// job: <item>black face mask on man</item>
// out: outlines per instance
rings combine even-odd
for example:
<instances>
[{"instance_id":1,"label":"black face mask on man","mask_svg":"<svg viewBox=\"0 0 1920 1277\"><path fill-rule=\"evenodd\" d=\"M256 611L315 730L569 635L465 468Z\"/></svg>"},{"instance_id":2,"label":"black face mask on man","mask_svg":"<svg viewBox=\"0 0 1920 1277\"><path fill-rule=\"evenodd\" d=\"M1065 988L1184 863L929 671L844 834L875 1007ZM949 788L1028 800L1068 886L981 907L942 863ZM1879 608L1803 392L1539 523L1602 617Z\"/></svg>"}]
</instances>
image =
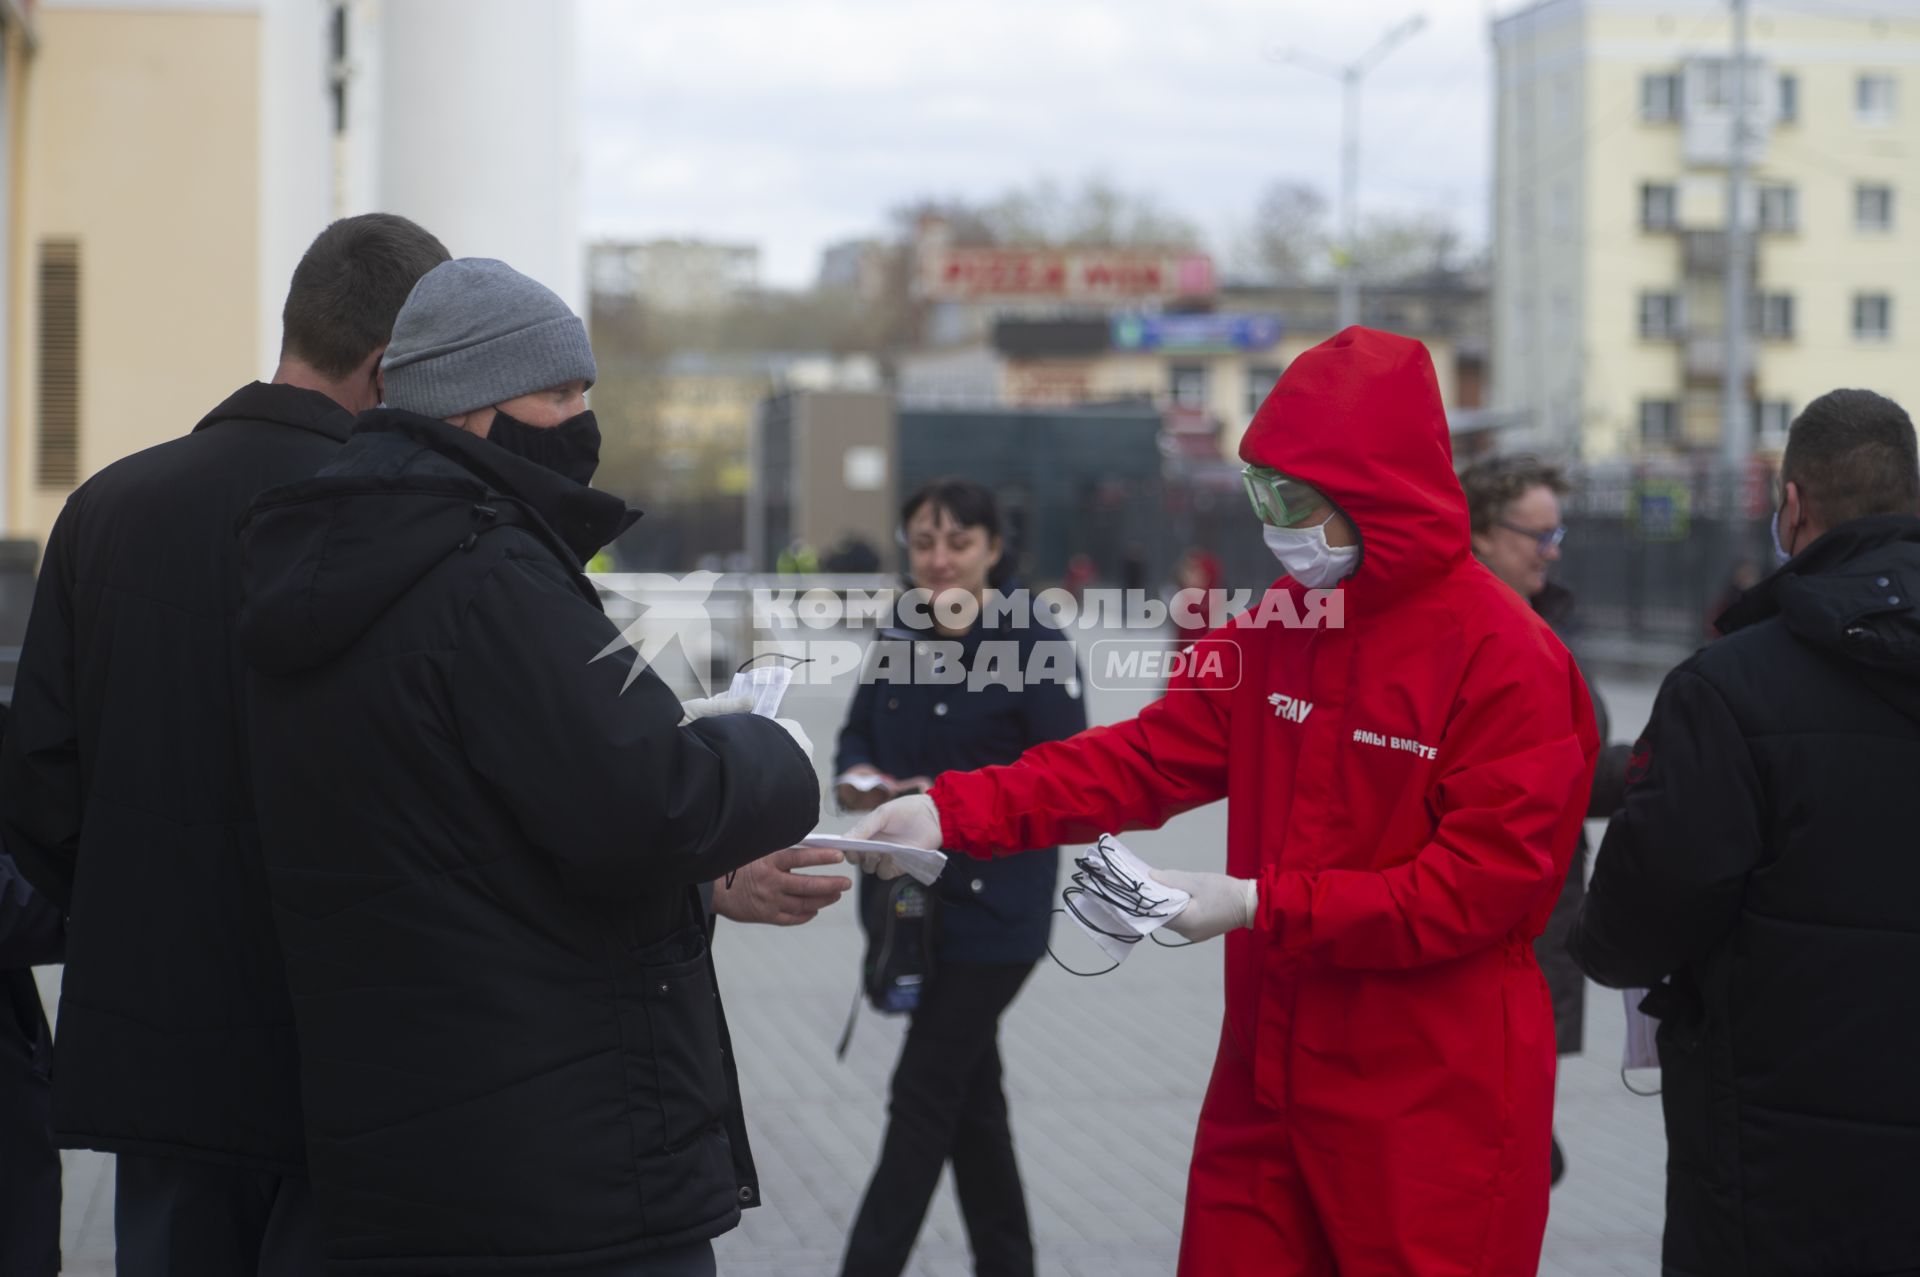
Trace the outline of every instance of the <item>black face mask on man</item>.
<instances>
[{"instance_id":1,"label":"black face mask on man","mask_svg":"<svg viewBox=\"0 0 1920 1277\"><path fill-rule=\"evenodd\" d=\"M601 436L593 410L586 410L552 427L537 427L521 421L498 408L488 435L489 440L513 454L550 470L583 486L589 484L597 468Z\"/></svg>"}]
</instances>

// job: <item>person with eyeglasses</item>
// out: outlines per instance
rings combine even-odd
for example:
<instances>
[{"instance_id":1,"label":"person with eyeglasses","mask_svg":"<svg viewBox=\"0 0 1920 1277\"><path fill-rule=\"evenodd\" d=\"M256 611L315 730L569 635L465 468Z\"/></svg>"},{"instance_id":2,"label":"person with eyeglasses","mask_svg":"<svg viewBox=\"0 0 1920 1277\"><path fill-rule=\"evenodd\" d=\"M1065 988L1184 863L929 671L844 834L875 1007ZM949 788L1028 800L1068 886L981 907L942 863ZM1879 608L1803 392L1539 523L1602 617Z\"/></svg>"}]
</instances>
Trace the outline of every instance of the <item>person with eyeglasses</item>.
<instances>
[{"instance_id":1,"label":"person with eyeglasses","mask_svg":"<svg viewBox=\"0 0 1920 1277\"><path fill-rule=\"evenodd\" d=\"M1227 799L1226 873L1155 872L1193 900L1166 925L1192 942L1226 934L1226 1015L1192 1153L1179 1271L1187 1277L1471 1272L1493 1277L1536 1274L1546 1219L1554 1053L1551 1000L1533 949L1567 873L1598 749L1592 706L1574 662L1547 624L1477 559L1431 359L1420 342L1355 326L1296 358L1256 414L1239 448L1261 534L1285 571L1257 606L1202 638L1187 671L1135 718L1030 749L1014 764L940 775L928 794L895 798L856 827L853 834L985 857L1161 824L1181 811ZM887 873L885 857L859 857L863 870Z\"/></svg>"},{"instance_id":2,"label":"person with eyeglasses","mask_svg":"<svg viewBox=\"0 0 1920 1277\"><path fill-rule=\"evenodd\" d=\"M1461 483L1467 499L1474 555L1539 614L1571 648L1575 597L1566 587L1547 578L1551 565L1558 561L1565 534L1560 501L1571 490L1562 471L1536 457L1524 454L1480 459L1462 470ZM1561 891L1535 949L1552 997L1557 1053L1562 1056L1579 1054L1583 1047L1586 978L1567 951L1567 940L1584 897L1589 844L1583 827ZM1590 819L1610 816L1624 801L1629 746L1608 745L1610 718L1598 690L1587 680L1602 748L1585 812ZM1565 1156L1556 1134L1550 1140L1550 1184L1557 1184L1565 1173Z\"/></svg>"}]
</instances>

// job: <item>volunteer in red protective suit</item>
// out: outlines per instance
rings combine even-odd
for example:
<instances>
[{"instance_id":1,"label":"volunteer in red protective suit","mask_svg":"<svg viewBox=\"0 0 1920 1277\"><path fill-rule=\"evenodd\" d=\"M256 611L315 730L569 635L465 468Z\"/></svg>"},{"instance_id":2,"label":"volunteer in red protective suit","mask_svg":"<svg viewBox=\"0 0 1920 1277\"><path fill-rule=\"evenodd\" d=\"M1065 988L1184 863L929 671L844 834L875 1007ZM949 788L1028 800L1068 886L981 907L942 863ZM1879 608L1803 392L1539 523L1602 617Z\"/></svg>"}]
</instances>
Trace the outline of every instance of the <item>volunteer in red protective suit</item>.
<instances>
[{"instance_id":1,"label":"volunteer in red protective suit","mask_svg":"<svg viewBox=\"0 0 1920 1277\"><path fill-rule=\"evenodd\" d=\"M1261 603L1202 641L1228 658L1181 680L1135 719L1032 748L1014 765L941 775L929 795L898 799L872 814L854 834L986 855L1156 826L1186 809L1228 797L1227 874L1157 874L1195 897L1170 928L1196 941L1227 932L1226 1016L1191 1167L1179 1272L1188 1276L1339 1274L1534 1276L1546 1219L1555 1048L1550 996L1532 950L1568 869L1599 743L1583 678L1548 627L1471 555L1467 514L1430 359L1417 341L1353 327L1295 360L1257 414L1240 448L1266 540L1288 572ZM1289 628L1281 618L1315 616L1308 588L1336 586L1344 627Z\"/></svg>"}]
</instances>

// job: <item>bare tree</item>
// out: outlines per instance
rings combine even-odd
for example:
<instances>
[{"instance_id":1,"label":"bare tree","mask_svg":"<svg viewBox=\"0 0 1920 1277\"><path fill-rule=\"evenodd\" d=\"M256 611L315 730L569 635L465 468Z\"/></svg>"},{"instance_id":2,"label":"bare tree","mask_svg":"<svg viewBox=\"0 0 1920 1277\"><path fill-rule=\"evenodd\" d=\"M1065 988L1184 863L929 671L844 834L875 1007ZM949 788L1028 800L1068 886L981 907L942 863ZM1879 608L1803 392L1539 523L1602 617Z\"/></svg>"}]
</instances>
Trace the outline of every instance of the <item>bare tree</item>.
<instances>
[{"instance_id":1,"label":"bare tree","mask_svg":"<svg viewBox=\"0 0 1920 1277\"><path fill-rule=\"evenodd\" d=\"M1271 283L1289 285L1316 282L1332 277L1332 247L1326 226L1327 199L1317 188L1304 182L1284 180L1272 183L1263 191L1256 209L1253 224L1238 252L1241 266Z\"/></svg>"}]
</instances>

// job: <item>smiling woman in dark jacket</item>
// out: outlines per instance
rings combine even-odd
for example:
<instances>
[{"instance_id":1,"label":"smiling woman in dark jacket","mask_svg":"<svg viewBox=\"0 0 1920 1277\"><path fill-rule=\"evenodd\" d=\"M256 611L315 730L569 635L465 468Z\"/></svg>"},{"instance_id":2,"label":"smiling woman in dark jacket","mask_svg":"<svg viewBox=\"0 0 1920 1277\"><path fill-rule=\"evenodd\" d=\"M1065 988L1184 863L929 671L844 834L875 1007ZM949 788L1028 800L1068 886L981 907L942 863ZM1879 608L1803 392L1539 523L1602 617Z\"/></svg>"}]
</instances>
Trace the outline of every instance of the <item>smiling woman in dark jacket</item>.
<instances>
[{"instance_id":1,"label":"smiling woman in dark jacket","mask_svg":"<svg viewBox=\"0 0 1920 1277\"><path fill-rule=\"evenodd\" d=\"M798 840L817 820L818 787L808 755L777 723L741 712L682 724L682 707L652 670L639 668L580 571L583 560L633 521L620 500L585 486L597 456L598 430L581 397L594 369L581 324L551 292L495 263L458 260L429 273L401 311L386 358L387 407L365 414L339 459L313 479L266 493L245 524L242 642L255 671L250 698L257 806L299 1037L311 1173L335 1273L711 1274L711 1240L758 1200L697 885Z\"/></svg>"},{"instance_id":2,"label":"smiling woman in dark jacket","mask_svg":"<svg viewBox=\"0 0 1920 1277\"><path fill-rule=\"evenodd\" d=\"M1001 1080L997 1022L1046 950L1058 861L1057 848L1024 856L952 864L937 885L939 912L935 969L916 1010L891 1085L890 1120L876 1171L850 1236L843 1272L849 1277L883 1277L903 1270L944 1164L951 1161L978 1273L999 1277L1033 1273L1033 1250ZM992 493L976 483L951 479L931 483L908 499L901 513L913 585L929 591L935 606L919 613L931 626L896 625L878 639L901 656L892 666L917 671L951 659L970 673L966 682L862 679L838 741L841 805L857 809L928 785L938 773L1011 762L1031 745L1072 735L1087 725L1070 643L1027 610L1009 620L985 612L972 625L941 627L936 620L944 606L1009 585L1011 573ZM863 876L862 893L881 889ZM997 659L1003 676L987 678ZM872 789L848 783L863 775Z\"/></svg>"}]
</instances>

